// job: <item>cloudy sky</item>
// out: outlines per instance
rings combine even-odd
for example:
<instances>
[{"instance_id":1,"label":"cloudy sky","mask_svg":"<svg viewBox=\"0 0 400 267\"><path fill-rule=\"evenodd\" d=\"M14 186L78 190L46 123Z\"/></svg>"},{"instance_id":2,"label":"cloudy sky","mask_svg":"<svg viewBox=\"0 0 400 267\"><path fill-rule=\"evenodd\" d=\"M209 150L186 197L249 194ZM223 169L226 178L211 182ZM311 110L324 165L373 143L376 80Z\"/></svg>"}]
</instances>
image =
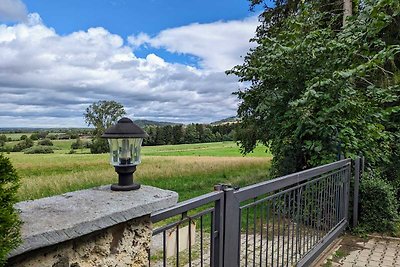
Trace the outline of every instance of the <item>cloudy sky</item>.
<instances>
[{"instance_id":1,"label":"cloudy sky","mask_svg":"<svg viewBox=\"0 0 400 267\"><path fill-rule=\"evenodd\" d=\"M242 58L252 45L249 41L254 35L258 23L257 12L250 12L247 0L195 0L191 1L169 0L84 0L0 0L0 127L78 127L85 126L82 114L87 106L98 100L114 100L123 104L131 118L188 123L193 122L209 122L236 115L237 99L231 94L242 86L234 76L228 76L223 72L242 62Z\"/></svg>"}]
</instances>

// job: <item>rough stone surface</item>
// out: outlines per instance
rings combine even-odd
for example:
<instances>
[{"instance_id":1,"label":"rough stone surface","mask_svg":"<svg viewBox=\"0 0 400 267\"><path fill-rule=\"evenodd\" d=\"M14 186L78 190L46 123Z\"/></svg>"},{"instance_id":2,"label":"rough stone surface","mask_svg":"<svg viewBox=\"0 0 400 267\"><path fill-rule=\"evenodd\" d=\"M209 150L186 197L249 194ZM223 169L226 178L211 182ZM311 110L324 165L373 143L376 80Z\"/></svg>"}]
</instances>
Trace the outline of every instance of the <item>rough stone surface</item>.
<instances>
[{"instance_id":1,"label":"rough stone surface","mask_svg":"<svg viewBox=\"0 0 400 267\"><path fill-rule=\"evenodd\" d=\"M178 194L172 191L164 190L148 186L142 186L139 190L124 192L111 191L109 186L104 186L85 190L71 192L61 195L36 200L17 203L15 207L20 211L20 217L23 222L22 231L22 235L23 243L9 254L9 258L26 252L40 248L49 246L73 239L131 220L174 205L178 199Z\"/></svg>"},{"instance_id":2,"label":"rough stone surface","mask_svg":"<svg viewBox=\"0 0 400 267\"><path fill-rule=\"evenodd\" d=\"M49 247L40 249L12 258L7 266L12 267L83 267L101 266L108 267L114 266L123 267L127 266L136 267L148 266L148 253L150 246L152 231L150 216L146 216L116 225L106 229Z\"/></svg>"}]
</instances>

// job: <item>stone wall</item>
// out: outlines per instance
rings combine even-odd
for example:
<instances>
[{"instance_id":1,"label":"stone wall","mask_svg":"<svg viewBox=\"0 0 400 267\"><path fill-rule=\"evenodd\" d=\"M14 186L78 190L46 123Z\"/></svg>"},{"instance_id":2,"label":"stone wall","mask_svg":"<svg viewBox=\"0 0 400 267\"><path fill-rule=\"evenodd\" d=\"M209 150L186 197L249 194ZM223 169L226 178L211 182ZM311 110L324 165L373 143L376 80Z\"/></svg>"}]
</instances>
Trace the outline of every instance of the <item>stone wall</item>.
<instances>
[{"instance_id":1,"label":"stone wall","mask_svg":"<svg viewBox=\"0 0 400 267\"><path fill-rule=\"evenodd\" d=\"M122 223L103 230L53 246L32 251L26 254L15 257L10 260L7 266L17 267L37 267L41 266L62 267L81 267L104 266L132 266L137 267L148 266L147 258L150 245L152 232L151 227L151 222L149 216L146 216Z\"/></svg>"},{"instance_id":2,"label":"stone wall","mask_svg":"<svg viewBox=\"0 0 400 267\"><path fill-rule=\"evenodd\" d=\"M125 192L119 191L111 191L109 185L96 188L72 192L57 196L18 203L14 206L20 213L20 217L23 223L21 231L22 239L22 244L9 253L7 266L24 267L91 267L95 266L114 267L136 267L147 266L148 255L152 234L152 227L150 217L151 213L173 206L178 201L178 194L172 191L164 190L148 186L143 186L138 190Z\"/></svg>"}]
</instances>

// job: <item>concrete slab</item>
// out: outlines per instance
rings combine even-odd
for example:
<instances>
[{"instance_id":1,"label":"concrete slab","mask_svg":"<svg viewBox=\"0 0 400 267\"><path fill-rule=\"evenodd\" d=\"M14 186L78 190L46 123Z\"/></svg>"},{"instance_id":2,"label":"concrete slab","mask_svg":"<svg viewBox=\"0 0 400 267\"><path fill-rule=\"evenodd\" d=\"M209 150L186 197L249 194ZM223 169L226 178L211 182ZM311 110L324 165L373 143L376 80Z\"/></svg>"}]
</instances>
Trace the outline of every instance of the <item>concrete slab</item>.
<instances>
[{"instance_id":1,"label":"concrete slab","mask_svg":"<svg viewBox=\"0 0 400 267\"><path fill-rule=\"evenodd\" d=\"M103 186L85 190L75 191L56 196L44 198L36 200L20 202L15 205L16 209L20 211L20 217L23 222L22 229L22 235L23 243L8 255L12 257L29 251L70 240L93 232L102 229L167 208L176 204L178 200L178 194L175 192L161 189L149 186L142 186L139 190L123 192L119 191L111 191L109 186Z\"/></svg>"}]
</instances>

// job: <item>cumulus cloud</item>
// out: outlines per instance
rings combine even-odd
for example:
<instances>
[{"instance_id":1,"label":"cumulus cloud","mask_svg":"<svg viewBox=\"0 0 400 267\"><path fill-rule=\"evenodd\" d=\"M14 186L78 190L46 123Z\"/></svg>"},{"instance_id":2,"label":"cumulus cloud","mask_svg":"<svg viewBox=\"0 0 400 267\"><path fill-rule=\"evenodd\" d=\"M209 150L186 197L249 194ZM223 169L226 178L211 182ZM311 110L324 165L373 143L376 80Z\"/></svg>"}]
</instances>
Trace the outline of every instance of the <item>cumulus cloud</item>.
<instances>
[{"instance_id":1,"label":"cumulus cloud","mask_svg":"<svg viewBox=\"0 0 400 267\"><path fill-rule=\"evenodd\" d=\"M27 18L28 14L27 9L23 2L20 0L1 0L0 3L0 21L8 22L12 22L25 21Z\"/></svg>"},{"instance_id":2,"label":"cumulus cloud","mask_svg":"<svg viewBox=\"0 0 400 267\"><path fill-rule=\"evenodd\" d=\"M132 35L127 40L135 47L146 44L156 48L163 48L170 52L195 55L201 59L201 64L205 69L209 69L223 71L229 69L242 62L241 56L245 56L250 46L249 40L254 37L256 28L258 24L258 15L241 20L225 21L219 21L211 23L202 24L196 23L180 27L164 30L151 39L147 34L141 33L137 35Z\"/></svg>"},{"instance_id":3,"label":"cumulus cloud","mask_svg":"<svg viewBox=\"0 0 400 267\"><path fill-rule=\"evenodd\" d=\"M136 57L131 46L127 46L119 35L115 35L100 27L72 33L68 35L60 35L53 29L42 24L39 15L33 15L28 22L10 26L0 25L0 127L33 126L84 126L82 114L87 106L96 100L115 100L124 104L129 115L135 118L142 118L180 122L208 122L235 114L237 106L236 98L230 94L240 86L235 77L227 76L220 70L224 68L216 63L216 56L208 57L202 48L187 48L188 53L193 50L204 58L205 65L219 66L212 71L178 64L169 63L153 53L144 58ZM210 37L210 43L214 42L213 49L220 49L215 47L222 44L216 38ZM146 40L145 35L137 37L137 44ZM233 55L234 51L229 48L226 56ZM223 57L226 66L233 63ZM197 40L206 44L205 36ZM185 50L183 46L175 49ZM159 39L168 40L167 36ZM213 33L217 30L211 26Z\"/></svg>"}]
</instances>

